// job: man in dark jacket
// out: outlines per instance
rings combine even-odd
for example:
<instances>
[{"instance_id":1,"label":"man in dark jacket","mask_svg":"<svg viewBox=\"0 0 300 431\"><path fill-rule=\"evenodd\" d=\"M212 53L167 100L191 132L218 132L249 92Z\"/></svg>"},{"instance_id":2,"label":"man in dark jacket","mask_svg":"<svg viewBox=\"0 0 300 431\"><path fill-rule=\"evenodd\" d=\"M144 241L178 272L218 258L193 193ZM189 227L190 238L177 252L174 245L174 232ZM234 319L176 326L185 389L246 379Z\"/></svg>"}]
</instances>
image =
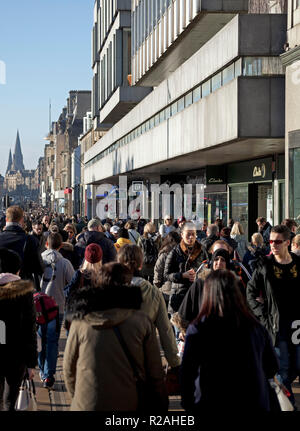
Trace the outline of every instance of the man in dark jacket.
<instances>
[{"instance_id":1,"label":"man in dark jacket","mask_svg":"<svg viewBox=\"0 0 300 431\"><path fill-rule=\"evenodd\" d=\"M219 239L218 235L219 229L218 231L218 226L215 224L210 224L207 228L206 235L208 236L202 240L201 243L202 245L205 249L209 257L210 259L211 257L211 253L210 255L209 251L214 242L218 240Z\"/></svg>"},{"instance_id":2,"label":"man in dark jacket","mask_svg":"<svg viewBox=\"0 0 300 431\"><path fill-rule=\"evenodd\" d=\"M271 336L280 360L280 367L279 374L283 384L287 387L291 394L291 401L294 405L295 400L293 395L291 385L295 377L300 374L300 344L295 343L293 335L296 329L295 322L300 320L300 258L292 253L291 255L288 250L290 242L290 230L285 226L279 225L271 228L270 239L271 249L272 255L265 257L261 264L257 268L247 286L247 299L250 307L255 315L268 330Z\"/></svg>"},{"instance_id":3,"label":"man in dark jacket","mask_svg":"<svg viewBox=\"0 0 300 431\"><path fill-rule=\"evenodd\" d=\"M172 283L169 305L169 312L172 314L178 310L186 293L196 278L196 272L202 263L207 257L206 251L202 247L200 243L196 239L196 227L194 223L186 223L181 234L181 242L171 250L166 259L164 274L165 280Z\"/></svg>"},{"instance_id":4,"label":"man in dark jacket","mask_svg":"<svg viewBox=\"0 0 300 431\"><path fill-rule=\"evenodd\" d=\"M36 279L43 274L44 268L37 241L32 235L27 235L24 230L23 227L24 214L22 209L17 206L10 206L6 212L6 223L5 230L0 235L0 247L4 247L17 252L21 259L22 265L20 275L22 279L29 279L31 280Z\"/></svg>"},{"instance_id":5,"label":"man in dark jacket","mask_svg":"<svg viewBox=\"0 0 300 431\"><path fill-rule=\"evenodd\" d=\"M272 227L268 221L263 217L258 217L256 220L256 221L258 228L258 232L262 235L264 240L264 244L269 248L269 242L271 229Z\"/></svg>"},{"instance_id":6,"label":"man in dark jacket","mask_svg":"<svg viewBox=\"0 0 300 431\"><path fill-rule=\"evenodd\" d=\"M102 260L103 264L116 260L117 255L116 250L112 241L105 236L104 229L102 224L100 220L95 218L90 220L88 224L88 231L84 233L83 238L82 236L76 245L75 249L79 256L82 262L84 258L84 254L86 246L92 243L96 243L102 248L103 254L103 258Z\"/></svg>"}]
</instances>

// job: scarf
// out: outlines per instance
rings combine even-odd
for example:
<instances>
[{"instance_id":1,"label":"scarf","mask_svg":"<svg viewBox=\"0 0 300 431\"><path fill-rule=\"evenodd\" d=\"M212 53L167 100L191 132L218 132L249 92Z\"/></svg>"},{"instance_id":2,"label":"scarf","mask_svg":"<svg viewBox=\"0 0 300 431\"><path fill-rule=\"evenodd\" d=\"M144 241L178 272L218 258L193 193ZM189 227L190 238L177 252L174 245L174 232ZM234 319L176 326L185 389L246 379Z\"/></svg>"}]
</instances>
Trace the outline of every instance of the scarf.
<instances>
[{"instance_id":1,"label":"scarf","mask_svg":"<svg viewBox=\"0 0 300 431\"><path fill-rule=\"evenodd\" d=\"M185 254L189 256L190 263L191 262L192 262L197 259L197 258L200 254L202 252L202 248L200 243L197 240L195 243L192 249L189 249L182 239L180 243L180 247Z\"/></svg>"}]
</instances>

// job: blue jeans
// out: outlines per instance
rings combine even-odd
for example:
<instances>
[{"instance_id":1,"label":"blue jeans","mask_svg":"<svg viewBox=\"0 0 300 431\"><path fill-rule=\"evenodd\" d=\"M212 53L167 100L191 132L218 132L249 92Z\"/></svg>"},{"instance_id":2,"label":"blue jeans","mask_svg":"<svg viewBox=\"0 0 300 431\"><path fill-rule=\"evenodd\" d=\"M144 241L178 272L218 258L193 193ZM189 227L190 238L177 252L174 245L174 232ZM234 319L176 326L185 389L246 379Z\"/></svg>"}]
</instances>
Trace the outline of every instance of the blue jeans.
<instances>
[{"instance_id":1,"label":"blue jeans","mask_svg":"<svg viewBox=\"0 0 300 431\"><path fill-rule=\"evenodd\" d=\"M54 378L55 374L58 354L58 344L62 322L63 320L63 314L59 314L59 320L58 324L56 318L47 324L40 325L38 332L42 339L42 349L38 356L38 363L41 373L41 379Z\"/></svg>"},{"instance_id":2,"label":"blue jeans","mask_svg":"<svg viewBox=\"0 0 300 431\"><path fill-rule=\"evenodd\" d=\"M279 333L277 337L275 349L278 356L280 365L279 364L278 380L288 389L291 394L290 401L295 405L295 400L294 395L292 391L292 384L296 377L300 375L300 344L296 345L292 343L291 339L287 338L283 336Z\"/></svg>"}]
</instances>

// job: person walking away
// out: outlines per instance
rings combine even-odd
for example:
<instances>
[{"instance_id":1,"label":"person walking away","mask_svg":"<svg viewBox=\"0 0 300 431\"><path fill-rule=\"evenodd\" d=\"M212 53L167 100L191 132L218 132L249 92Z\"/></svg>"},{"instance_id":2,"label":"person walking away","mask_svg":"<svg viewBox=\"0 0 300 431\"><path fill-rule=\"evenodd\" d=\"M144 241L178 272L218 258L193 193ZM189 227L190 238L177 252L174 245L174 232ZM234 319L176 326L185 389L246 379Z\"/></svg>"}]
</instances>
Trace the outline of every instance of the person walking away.
<instances>
[{"instance_id":1,"label":"person walking away","mask_svg":"<svg viewBox=\"0 0 300 431\"><path fill-rule=\"evenodd\" d=\"M133 244L137 244L140 237L140 235L137 230L137 225L135 221L134 220L130 220L126 222L125 227L128 230L129 238Z\"/></svg>"},{"instance_id":2,"label":"person walking away","mask_svg":"<svg viewBox=\"0 0 300 431\"><path fill-rule=\"evenodd\" d=\"M247 251L247 247L248 243L244 234L244 230L240 222L235 222L231 228L230 237L237 242L237 246L236 250L238 254L241 261L243 261L244 256Z\"/></svg>"},{"instance_id":3,"label":"person walking away","mask_svg":"<svg viewBox=\"0 0 300 431\"><path fill-rule=\"evenodd\" d=\"M159 233L162 239L169 233L176 230L176 229L173 225L173 220L171 216L170 215L166 215L164 218L164 223L160 225L159 229Z\"/></svg>"},{"instance_id":4,"label":"person walking away","mask_svg":"<svg viewBox=\"0 0 300 431\"><path fill-rule=\"evenodd\" d=\"M92 243L86 247L85 252L84 260L80 269L75 272L71 281L65 286L64 291L65 296L67 301L70 294L75 290L84 286L88 286L97 287L98 283L99 276L102 265L103 252L100 246Z\"/></svg>"},{"instance_id":5,"label":"person walking away","mask_svg":"<svg viewBox=\"0 0 300 431\"><path fill-rule=\"evenodd\" d=\"M105 236L103 226L100 220L95 218L88 221L88 232L85 232L83 237L76 243L75 249L79 256L80 260L80 265L84 258L84 253L85 249L89 244L94 243L98 244L101 248L103 252L103 263L108 263L108 262L116 260L116 256L117 254L113 242Z\"/></svg>"},{"instance_id":6,"label":"person walking away","mask_svg":"<svg viewBox=\"0 0 300 431\"><path fill-rule=\"evenodd\" d=\"M22 262L20 277L24 280L37 280L43 273L43 264L36 239L31 235L27 235L23 229L24 213L20 207L16 206L10 206L6 212L6 223L5 230L0 233L0 247L4 247L17 252Z\"/></svg>"},{"instance_id":7,"label":"person walking away","mask_svg":"<svg viewBox=\"0 0 300 431\"><path fill-rule=\"evenodd\" d=\"M140 310L142 299L140 287L129 286L129 271L119 263L112 262L103 266L100 274L98 288L77 289L72 296L72 302L68 303L67 316L72 322L65 350L63 367L66 386L72 398L71 411L139 412L144 414L148 411L166 413L168 409L168 399L164 382L164 375L154 327L149 317ZM147 393L144 387L143 394L139 393L136 374L140 374L138 379L147 382ZM141 397L148 396L148 405L140 406ZM133 245L123 247L120 252L126 247L137 247Z\"/></svg>"},{"instance_id":8,"label":"person walking away","mask_svg":"<svg viewBox=\"0 0 300 431\"><path fill-rule=\"evenodd\" d=\"M0 410L14 411L21 383L26 372L31 380L34 376L34 371L37 361L36 313L33 298L34 287L31 281L22 280L19 275L22 263L20 257L16 252L4 248L0 248L0 333L1 337L0 342Z\"/></svg>"},{"instance_id":9,"label":"person walking away","mask_svg":"<svg viewBox=\"0 0 300 431\"><path fill-rule=\"evenodd\" d=\"M157 328L159 335L162 348L165 354L166 359L170 367L174 369L179 366L180 360L177 354L177 348L173 330L169 320L164 299L160 291L148 281L141 276L141 269L143 265L143 253L139 246L132 245L125 245L120 251L118 255L118 261L131 272L131 283L133 286L137 286L141 289L143 301L140 309L146 313Z\"/></svg>"},{"instance_id":10,"label":"person walking away","mask_svg":"<svg viewBox=\"0 0 300 431\"><path fill-rule=\"evenodd\" d=\"M269 335L267 331L250 312L240 291L235 275L226 270L218 270L212 272L207 278L204 284L202 305L197 319L189 326L186 334L184 351L181 369L181 387L182 405L184 409L195 414L215 410L228 413L229 411L258 412L271 410L269 379L273 378L278 370L278 361ZM223 385L217 386L221 380Z\"/></svg>"},{"instance_id":11,"label":"person walking away","mask_svg":"<svg viewBox=\"0 0 300 431\"><path fill-rule=\"evenodd\" d=\"M295 400L291 386L294 378L300 374L300 344L293 344L293 322L300 320L300 291L299 287L300 281L300 257L292 253L290 254L288 249L290 242L290 231L285 225L279 225L272 228L270 235L271 255L265 257L261 265L258 266L248 284L247 291L247 299L250 307L254 314L267 329L271 336L277 352L280 361L279 376L279 380L284 384L291 394L290 400L295 406Z\"/></svg>"},{"instance_id":12,"label":"person walking away","mask_svg":"<svg viewBox=\"0 0 300 431\"><path fill-rule=\"evenodd\" d=\"M72 264L59 253L62 243L61 235L57 233L48 235L46 246L47 250L41 255L45 265L45 271L41 281L41 291L46 294L54 298L59 308L59 314L58 318L39 326L38 332L42 340L42 350L38 355L38 362L40 370L40 376L43 383L43 387L50 389L54 386L58 351L58 344L63 317L65 301L64 290L65 286L71 281L74 274L74 270Z\"/></svg>"}]
</instances>

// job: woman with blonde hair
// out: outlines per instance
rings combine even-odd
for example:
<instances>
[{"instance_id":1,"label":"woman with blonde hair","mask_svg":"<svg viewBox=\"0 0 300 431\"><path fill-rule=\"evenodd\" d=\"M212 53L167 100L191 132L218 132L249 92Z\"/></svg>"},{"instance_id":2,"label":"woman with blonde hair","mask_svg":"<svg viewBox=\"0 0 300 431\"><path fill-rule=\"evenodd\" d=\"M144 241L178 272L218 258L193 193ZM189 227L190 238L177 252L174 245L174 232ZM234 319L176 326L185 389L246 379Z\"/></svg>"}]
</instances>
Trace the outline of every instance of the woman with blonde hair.
<instances>
[{"instance_id":1,"label":"woman with blonde hair","mask_svg":"<svg viewBox=\"0 0 300 431\"><path fill-rule=\"evenodd\" d=\"M253 273L257 266L257 265L268 252L267 248L265 247L264 242L263 236L259 233L254 233L251 238L251 244L248 248L244 256L243 261L243 265L249 270L251 274Z\"/></svg>"},{"instance_id":2,"label":"woman with blonde hair","mask_svg":"<svg viewBox=\"0 0 300 431\"><path fill-rule=\"evenodd\" d=\"M246 252L247 252L247 247L248 243L244 234L244 230L240 222L236 221L233 225L233 226L231 230L230 237L236 241L238 245L236 250L241 260L242 261Z\"/></svg>"},{"instance_id":3,"label":"woman with blonde hair","mask_svg":"<svg viewBox=\"0 0 300 431\"><path fill-rule=\"evenodd\" d=\"M102 261L103 253L102 249L99 245L95 243L91 243L86 247L85 251L84 260L80 268L75 273L71 281L64 289L65 296L68 298L72 292L84 286L98 287L99 283L99 275L102 265Z\"/></svg>"}]
</instances>

